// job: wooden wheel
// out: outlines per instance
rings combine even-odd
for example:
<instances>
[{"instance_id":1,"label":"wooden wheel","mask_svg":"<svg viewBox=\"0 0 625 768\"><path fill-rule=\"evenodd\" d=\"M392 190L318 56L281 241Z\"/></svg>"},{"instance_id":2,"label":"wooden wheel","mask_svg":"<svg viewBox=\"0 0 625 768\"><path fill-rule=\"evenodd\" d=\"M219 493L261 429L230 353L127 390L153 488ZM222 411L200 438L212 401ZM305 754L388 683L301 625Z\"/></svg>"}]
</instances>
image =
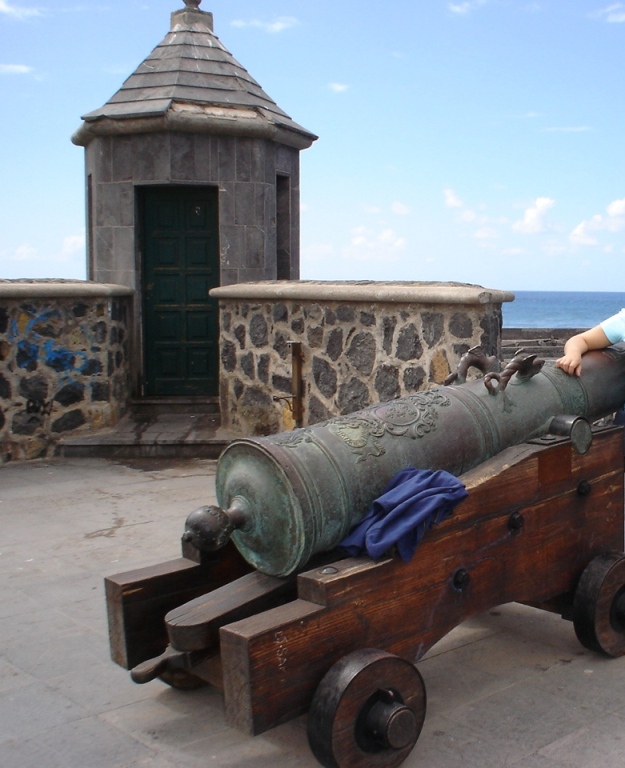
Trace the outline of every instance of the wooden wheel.
<instances>
[{"instance_id":1,"label":"wooden wheel","mask_svg":"<svg viewBox=\"0 0 625 768\"><path fill-rule=\"evenodd\" d=\"M322 680L313 698L308 719L308 737L313 754L325 768L394 768L402 763L414 746L422 729L426 708L426 693L422 678L415 666L408 661L376 649L366 649L349 654L333 666Z\"/></svg>"},{"instance_id":2,"label":"wooden wheel","mask_svg":"<svg viewBox=\"0 0 625 768\"><path fill-rule=\"evenodd\" d=\"M574 596L573 618L576 635L583 646L589 649L615 657L625 654L625 554L616 552L602 554L591 561L582 574Z\"/></svg>"}]
</instances>

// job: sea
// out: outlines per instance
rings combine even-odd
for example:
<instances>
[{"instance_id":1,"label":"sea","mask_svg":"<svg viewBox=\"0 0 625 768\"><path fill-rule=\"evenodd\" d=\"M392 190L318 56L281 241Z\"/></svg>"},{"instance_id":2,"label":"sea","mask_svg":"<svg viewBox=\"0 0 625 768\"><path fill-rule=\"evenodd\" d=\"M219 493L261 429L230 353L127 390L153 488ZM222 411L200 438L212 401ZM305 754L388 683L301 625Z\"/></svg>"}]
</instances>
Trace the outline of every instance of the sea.
<instances>
[{"instance_id":1,"label":"sea","mask_svg":"<svg viewBox=\"0 0 625 768\"><path fill-rule=\"evenodd\" d=\"M625 307L625 293L607 292L562 292L540 291L513 291L516 299L512 302L507 302L502 305L504 328L560 328L579 329L592 327Z\"/></svg>"}]
</instances>

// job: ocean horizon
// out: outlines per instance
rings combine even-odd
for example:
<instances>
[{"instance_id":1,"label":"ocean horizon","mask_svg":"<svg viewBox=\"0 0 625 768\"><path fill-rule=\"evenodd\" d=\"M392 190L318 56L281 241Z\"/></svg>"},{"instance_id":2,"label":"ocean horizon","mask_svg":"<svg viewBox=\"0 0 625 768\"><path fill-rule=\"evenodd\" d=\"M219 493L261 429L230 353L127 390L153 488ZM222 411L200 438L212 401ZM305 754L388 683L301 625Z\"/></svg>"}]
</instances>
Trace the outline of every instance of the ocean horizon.
<instances>
[{"instance_id":1,"label":"ocean horizon","mask_svg":"<svg viewBox=\"0 0 625 768\"><path fill-rule=\"evenodd\" d=\"M568 328L575 329L588 328L596 325L625 307L625 292L581 292L559 291L513 291L515 298L514 302L506 302L502 306L504 328Z\"/></svg>"}]
</instances>

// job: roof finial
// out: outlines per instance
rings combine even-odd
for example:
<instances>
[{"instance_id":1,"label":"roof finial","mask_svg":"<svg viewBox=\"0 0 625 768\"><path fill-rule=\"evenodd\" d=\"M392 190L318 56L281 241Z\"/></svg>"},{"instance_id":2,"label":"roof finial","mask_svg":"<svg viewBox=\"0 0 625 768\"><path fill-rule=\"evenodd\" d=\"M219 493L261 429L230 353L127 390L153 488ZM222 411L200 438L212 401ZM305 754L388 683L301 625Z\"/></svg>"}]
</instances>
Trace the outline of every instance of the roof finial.
<instances>
[{"instance_id":1,"label":"roof finial","mask_svg":"<svg viewBox=\"0 0 625 768\"><path fill-rule=\"evenodd\" d=\"M199 10L199 6L201 2L201 0L184 0L185 4L187 8Z\"/></svg>"}]
</instances>

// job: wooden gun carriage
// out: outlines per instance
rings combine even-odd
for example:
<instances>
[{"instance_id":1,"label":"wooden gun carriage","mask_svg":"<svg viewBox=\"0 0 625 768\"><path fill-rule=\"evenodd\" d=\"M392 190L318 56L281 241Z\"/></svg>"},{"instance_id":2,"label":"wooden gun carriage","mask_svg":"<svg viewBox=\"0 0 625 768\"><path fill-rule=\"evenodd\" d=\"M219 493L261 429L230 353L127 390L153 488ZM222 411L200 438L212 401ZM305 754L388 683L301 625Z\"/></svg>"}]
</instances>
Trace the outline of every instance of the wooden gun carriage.
<instances>
[{"instance_id":1,"label":"wooden gun carriage","mask_svg":"<svg viewBox=\"0 0 625 768\"><path fill-rule=\"evenodd\" d=\"M558 613L571 622L583 646L611 656L625 654L625 570L623 510L623 430L614 426L592 429L592 444L578 454L570 437L548 434L507 448L459 476L470 493L451 516L428 532L410 562L405 563L392 553L380 560L344 557L338 549L317 555L297 572L284 576L267 575L251 568L231 543L215 553L201 552L185 537L180 559L106 578L112 657L142 683L157 677L177 688L190 688L209 683L222 690L227 722L254 736L308 711L309 742L317 759L328 768L398 767L416 744L426 713L426 691L416 663L440 639L467 618L513 600Z\"/></svg>"}]
</instances>

